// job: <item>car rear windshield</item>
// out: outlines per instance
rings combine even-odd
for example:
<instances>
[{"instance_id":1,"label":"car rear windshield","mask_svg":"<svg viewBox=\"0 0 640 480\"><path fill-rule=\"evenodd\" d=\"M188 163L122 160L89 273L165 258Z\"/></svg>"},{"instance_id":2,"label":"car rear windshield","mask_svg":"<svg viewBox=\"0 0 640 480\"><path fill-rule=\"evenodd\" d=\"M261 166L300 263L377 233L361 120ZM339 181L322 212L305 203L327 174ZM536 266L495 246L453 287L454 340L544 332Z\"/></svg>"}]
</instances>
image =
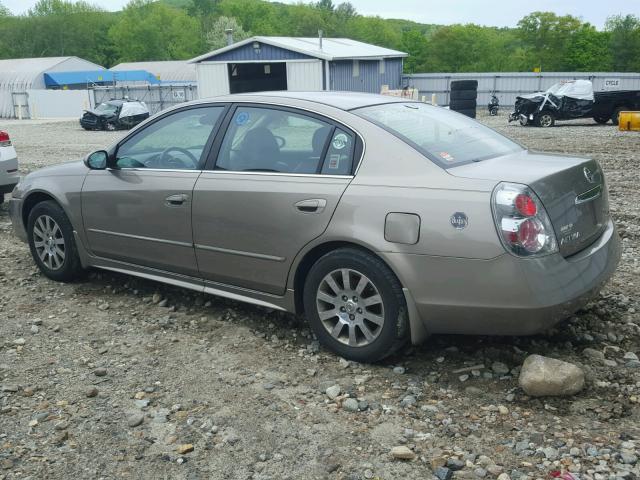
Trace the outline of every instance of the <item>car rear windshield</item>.
<instances>
[{"instance_id":1,"label":"car rear windshield","mask_svg":"<svg viewBox=\"0 0 640 480\"><path fill-rule=\"evenodd\" d=\"M416 102L414 103L393 103L361 108L352 112L380 126L401 139L444 168L448 168L466 163L479 161L523 150L521 146L470 118L443 108Z\"/></svg>"}]
</instances>

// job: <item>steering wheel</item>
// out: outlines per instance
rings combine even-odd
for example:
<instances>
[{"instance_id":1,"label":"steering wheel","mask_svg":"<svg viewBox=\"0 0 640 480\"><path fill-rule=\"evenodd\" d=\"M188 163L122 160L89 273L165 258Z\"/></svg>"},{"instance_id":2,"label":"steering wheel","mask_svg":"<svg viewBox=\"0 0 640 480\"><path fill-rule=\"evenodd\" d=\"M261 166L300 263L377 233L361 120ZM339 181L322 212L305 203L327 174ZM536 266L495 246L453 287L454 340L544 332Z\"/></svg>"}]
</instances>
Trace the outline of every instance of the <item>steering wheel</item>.
<instances>
[{"instance_id":1,"label":"steering wheel","mask_svg":"<svg viewBox=\"0 0 640 480\"><path fill-rule=\"evenodd\" d=\"M198 163L198 159L188 150L180 147L173 146L165 149L161 154L158 161L160 165L164 168L197 168ZM183 160L170 156L169 153L175 151L183 154L187 156L192 163L192 166L187 165Z\"/></svg>"}]
</instances>

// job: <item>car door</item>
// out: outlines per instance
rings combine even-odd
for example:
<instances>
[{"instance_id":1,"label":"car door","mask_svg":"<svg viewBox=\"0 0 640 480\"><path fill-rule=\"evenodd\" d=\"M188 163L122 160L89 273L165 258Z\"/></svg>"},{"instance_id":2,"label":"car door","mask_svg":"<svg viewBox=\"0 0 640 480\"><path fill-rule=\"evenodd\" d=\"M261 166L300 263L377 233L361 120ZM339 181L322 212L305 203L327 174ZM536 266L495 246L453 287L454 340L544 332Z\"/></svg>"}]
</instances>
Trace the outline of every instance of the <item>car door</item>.
<instances>
[{"instance_id":1,"label":"car door","mask_svg":"<svg viewBox=\"0 0 640 480\"><path fill-rule=\"evenodd\" d=\"M284 294L289 270L293 259L303 246L324 232L343 192L352 178L354 153L360 148L356 135L348 129L322 117L303 111L260 105L238 105L226 120L228 126L224 137L220 135L214 147L215 167L205 170L198 179L194 191L193 218L194 243L201 276L208 282L219 283L280 295Z\"/></svg>"},{"instance_id":2,"label":"car door","mask_svg":"<svg viewBox=\"0 0 640 480\"><path fill-rule=\"evenodd\" d=\"M192 191L211 146L225 107L224 105L192 107L171 112L133 133L118 144L109 167L105 170L92 170L87 176L82 189L82 211L85 233L93 255L192 276L199 275L193 245L191 221Z\"/></svg>"}]
</instances>

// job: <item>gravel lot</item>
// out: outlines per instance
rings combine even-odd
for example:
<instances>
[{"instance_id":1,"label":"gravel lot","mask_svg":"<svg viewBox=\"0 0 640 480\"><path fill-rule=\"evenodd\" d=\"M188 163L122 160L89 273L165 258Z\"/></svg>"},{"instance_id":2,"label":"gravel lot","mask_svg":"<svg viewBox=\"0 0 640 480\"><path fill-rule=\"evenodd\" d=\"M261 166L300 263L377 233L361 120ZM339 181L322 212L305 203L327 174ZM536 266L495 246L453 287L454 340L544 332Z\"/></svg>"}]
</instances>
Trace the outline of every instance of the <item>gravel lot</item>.
<instances>
[{"instance_id":1,"label":"gravel lot","mask_svg":"<svg viewBox=\"0 0 640 480\"><path fill-rule=\"evenodd\" d=\"M597 300L549 333L528 338L433 336L426 344L376 366L349 363L319 348L303 321L287 315L116 274L93 271L84 282L57 285L39 274L25 246L12 237L6 206L0 206L0 478L62 479L66 478L287 479L414 479L421 478L488 479L547 478L553 470L571 471L588 480L635 479L640 473L640 393L639 280L640 135L587 121L567 123L549 130L508 124L503 116L480 119L532 149L592 156L600 161L608 177L613 215L623 238L624 252L619 270ZM122 132L84 132L76 122L12 121L1 124L12 134L24 172L77 158L118 138ZM586 389L571 397L531 398L518 387L518 374L524 358L533 352L578 364L586 374ZM394 459L391 448L408 446L410 460Z\"/></svg>"}]
</instances>

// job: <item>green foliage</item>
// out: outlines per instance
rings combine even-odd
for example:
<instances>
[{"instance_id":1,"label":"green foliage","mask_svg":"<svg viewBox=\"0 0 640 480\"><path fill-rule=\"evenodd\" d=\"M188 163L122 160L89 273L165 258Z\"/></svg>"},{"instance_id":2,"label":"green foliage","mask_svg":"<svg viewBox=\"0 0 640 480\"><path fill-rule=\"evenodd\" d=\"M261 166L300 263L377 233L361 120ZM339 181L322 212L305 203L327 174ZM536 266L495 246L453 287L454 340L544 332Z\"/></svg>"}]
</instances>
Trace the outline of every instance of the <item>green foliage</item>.
<instances>
[{"instance_id":1,"label":"green foliage","mask_svg":"<svg viewBox=\"0 0 640 480\"><path fill-rule=\"evenodd\" d=\"M246 32L235 18L231 17L221 16L214 23L211 29L206 34L206 44L209 49L214 50L221 48L227 45L227 38L226 29L233 29L233 38L234 42L238 42L252 36L251 32Z\"/></svg>"},{"instance_id":2,"label":"green foliage","mask_svg":"<svg viewBox=\"0 0 640 480\"><path fill-rule=\"evenodd\" d=\"M411 55L404 60L406 72L513 71L531 71L538 67L545 71L640 71L640 18L634 15L614 16L608 19L605 30L601 31L575 17L547 12L534 12L521 19L516 28L495 28L472 24L443 26L417 23L410 20L392 19L360 15L349 1L319 0L292 4L255 0L133 0L120 12L106 12L92 4L98 0L40 0L27 14L15 16L0 4L0 58L75 55L106 66L122 61L185 59L225 45L224 28L233 28L236 42L250 35L316 37L321 29L326 37L345 37L407 52Z\"/></svg>"},{"instance_id":3,"label":"green foliage","mask_svg":"<svg viewBox=\"0 0 640 480\"><path fill-rule=\"evenodd\" d=\"M199 22L184 11L170 7L165 4L148 0L131 0L120 15L118 21L109 29L109 38L113 46L117 62L134 61L142 59L157 60L186 59L197 55L202 49L202 38Z\"/></svg>"}]
</instances>

